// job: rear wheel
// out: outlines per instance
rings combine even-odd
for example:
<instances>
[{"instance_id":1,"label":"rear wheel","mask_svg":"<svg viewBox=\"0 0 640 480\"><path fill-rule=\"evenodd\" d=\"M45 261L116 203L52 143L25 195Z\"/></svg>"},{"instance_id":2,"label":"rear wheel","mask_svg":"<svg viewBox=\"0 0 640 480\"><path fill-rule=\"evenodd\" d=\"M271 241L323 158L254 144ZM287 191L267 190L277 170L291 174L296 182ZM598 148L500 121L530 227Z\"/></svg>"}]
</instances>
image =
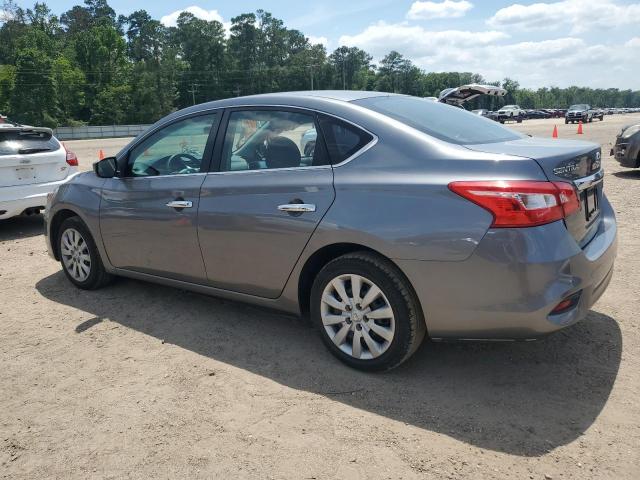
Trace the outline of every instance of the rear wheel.
<instances>
[{"instance_id":1,"label":"rear wheel","mask_svg":"<svg viewBox=\"0 0 640 480\"><path fill-rule=\"evenodd\" d=\"M396 367L410 357L417 349L423 340L426 332L426 327L419 304L408 282L393 264L378 256L365 252L343 255L329 263L320 271L314 282L311 297L311 308L312 318L325 344L334 355L346 364L362 370L375 371L386 370Z\"/></svg>"},{"instance_id":2,"label":"rear wheel","mask_svg":"<svg viewBox=\"0 0 640 480\"><path fill-rule=\"evenodd\" d=\"M61 263L65 274L72 283L79 288L89 290L100 288L108 283L113 277L105 271L96 245L88 229L79 217L72 217L65 220L59 229L58 246Z\"/></svg>"}]
</instances>

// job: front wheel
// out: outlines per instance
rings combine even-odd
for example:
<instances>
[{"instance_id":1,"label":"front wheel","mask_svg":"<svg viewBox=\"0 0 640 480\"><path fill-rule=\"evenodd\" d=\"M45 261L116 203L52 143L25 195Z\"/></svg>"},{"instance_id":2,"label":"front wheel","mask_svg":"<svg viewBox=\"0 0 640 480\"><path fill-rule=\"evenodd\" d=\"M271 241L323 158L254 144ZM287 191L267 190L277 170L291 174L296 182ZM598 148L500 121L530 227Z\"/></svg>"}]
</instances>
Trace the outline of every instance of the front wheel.
<instances>
[{"instance_id":1,"label":"front wheel","mask_svg":"<svg viewBox=\"0 0 640 480\"><path fill-rule=\"evenodd\" d=\"M87 290L97 289L107 284L113 278L105 270L95 243L88 229L79 217L70 217L63 222L60 228L57 242L61 265L65 274L72 283L79 288Z\"/></svg>"},{"instance_id":2,"label":"front wheel","mask_svg":"<svg viewBox=\"0 0 640 480\"><path fill-rule=\"evenodd\" d=\"M343 255L328 263L320 272L314 281L311 297L311 310L312 318L325 344L334 355L349 366L368 371L388 370L401 364L415 352L425 337L426 327L420 306L408 282L393 264L379 256L366 252Z\"/></svg>"}]
</instances>

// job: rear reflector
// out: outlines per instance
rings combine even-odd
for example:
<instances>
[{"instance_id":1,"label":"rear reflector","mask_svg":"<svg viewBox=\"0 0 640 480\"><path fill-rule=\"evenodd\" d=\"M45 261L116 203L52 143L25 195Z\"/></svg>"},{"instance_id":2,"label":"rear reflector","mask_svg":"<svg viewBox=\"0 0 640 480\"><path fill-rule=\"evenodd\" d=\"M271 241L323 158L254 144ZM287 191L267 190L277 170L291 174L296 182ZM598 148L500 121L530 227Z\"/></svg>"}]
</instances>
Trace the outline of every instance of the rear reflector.
<instances>
[{"instance_id":1,"label":"rear reflector","mask_svg":"<svg viewBox=\"0 0 640 480\"><path fill-rule=\"evenodd\" d=\"M448 185L450 190L486 209L494 216L491 227L525 227L542 225L563 219L580 208L577 192L572 184L563 182L525 181L469 181L467 182L453 182Z\"/></svg>"},{"instance_id":2,"label":"rear reflector","mask_svg":"<svg viewBox=\"0 0 640 480\"><path fill-rule=\"evenodd\" d=\"M67 149L67 148L63 143L63 146L66 152L66 162L71 166L78 166L78 161L77 157L75 153Z\"/></svg>"},{"instance_id":3,"label":"rear reflector","mask_svg":"<svg viewBox=\"0 0 640 480\"><path fill-rule=\"evenodd\" d=\"M577 305L580 298L580 293L582 292L577 292L566 298L561 301L549 314L559 314L567 312L573 308Z\"/></svg>"}]
</instances>

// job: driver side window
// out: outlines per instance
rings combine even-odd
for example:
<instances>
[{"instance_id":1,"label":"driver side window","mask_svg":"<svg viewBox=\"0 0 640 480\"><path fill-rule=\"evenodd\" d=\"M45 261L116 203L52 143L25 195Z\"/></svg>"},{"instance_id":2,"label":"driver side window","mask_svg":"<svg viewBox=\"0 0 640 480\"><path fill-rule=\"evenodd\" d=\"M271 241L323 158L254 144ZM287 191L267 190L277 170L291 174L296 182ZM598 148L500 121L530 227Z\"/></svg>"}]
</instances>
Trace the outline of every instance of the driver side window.
<instances>
[{"instance_id":1,"label":"driver side window","mask_svg":"<svg viewBox=\"0 0 640 480\"><path fill-rule=\"evenodd\" d=\"M191 174L200 172L205 150L210 133L216 121L216 113L189 118L173 123L155 133L131 150L129 157L127 176L138 177Z\"/></svg>"}]
</instances>

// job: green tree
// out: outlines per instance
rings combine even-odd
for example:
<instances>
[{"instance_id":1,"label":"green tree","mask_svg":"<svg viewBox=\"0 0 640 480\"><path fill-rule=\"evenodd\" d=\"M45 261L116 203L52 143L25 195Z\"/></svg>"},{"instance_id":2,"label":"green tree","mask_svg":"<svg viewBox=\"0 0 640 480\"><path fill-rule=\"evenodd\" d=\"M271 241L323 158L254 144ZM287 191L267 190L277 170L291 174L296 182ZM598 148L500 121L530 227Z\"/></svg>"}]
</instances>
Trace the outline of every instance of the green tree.
<instances>
[{"instance_id":1,"label":"green tree","mask_svg":"<svg viewBox=\"0 0 640 480\"><path fill-rule=\"evenodd\" d=\"M55 126L58 112L56 102L57 93L55 80L52 72L53 60L44 52L35 48L28 48L19 51L17 55L15 78L9 104L12 117L23 123L34 125Z\"/></svg>"}]
</instances>

